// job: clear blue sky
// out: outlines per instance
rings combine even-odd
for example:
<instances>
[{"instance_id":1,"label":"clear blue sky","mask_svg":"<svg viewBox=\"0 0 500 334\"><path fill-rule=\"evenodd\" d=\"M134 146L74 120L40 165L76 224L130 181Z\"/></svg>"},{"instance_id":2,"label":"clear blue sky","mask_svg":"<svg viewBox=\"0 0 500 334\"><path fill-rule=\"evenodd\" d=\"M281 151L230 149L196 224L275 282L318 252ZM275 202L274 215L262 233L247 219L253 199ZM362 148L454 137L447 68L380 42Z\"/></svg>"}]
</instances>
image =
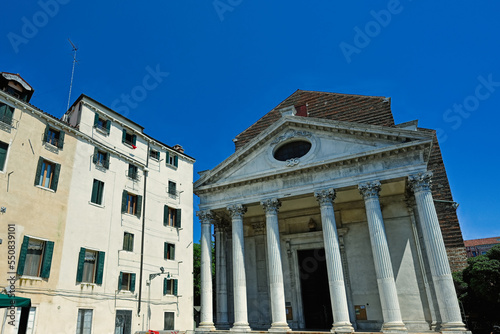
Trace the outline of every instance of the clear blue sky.
<instances>
[{"instance_id":1,"label":"clear blue sky","mask_svg":"<svg viewBox=\"0 0 500 334\"><path fill-rule=\"evenodd\" d=\"M498 188L500 101L500 26L498 1L336 1L189 0L137 2L133 1L21 0L2 4L0 51L0 71L19 73L36 89L32 103L47 112L60 117L66 109L71 72L72 54L68 37L79 47L71 102L82 92L118 111L145 127L148 134L170 145L182 144L188 154L196 158L195 172L212 168L235 151L232 139L297 89L382 96L391 96L393 113L397 123L418 119L421 127L440 129L441 146L455 201L461 203L458 212L465 240L500 235ZM144 81L151 71L156 73L156 81ZM196 220L194 241L199 241L199 228Z\"/></svg>"}]
</instances>

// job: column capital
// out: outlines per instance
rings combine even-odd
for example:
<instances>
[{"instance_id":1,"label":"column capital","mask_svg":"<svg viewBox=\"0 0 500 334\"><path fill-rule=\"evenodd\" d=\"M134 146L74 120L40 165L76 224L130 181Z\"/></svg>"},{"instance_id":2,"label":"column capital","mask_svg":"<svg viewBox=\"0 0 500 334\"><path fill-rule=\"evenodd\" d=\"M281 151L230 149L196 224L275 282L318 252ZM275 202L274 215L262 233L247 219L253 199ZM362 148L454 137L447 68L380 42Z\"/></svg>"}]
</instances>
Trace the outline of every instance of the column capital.
<instances>
[{"instance_id":1,"label":"column capital","mask_svg":"<svg viewBox=\"0 0 500 334\"><path fill-rule=\"evenodd\" d=\"M433 173L431 171L427 171L427 172L420 173L408 176L408 179L410 187L413 191L414 192L426 191L430 191L431 190Z\"/></svg>"},{"instance_id":2,"label":"column capital","mask_svg":"<svg viewBox=\"0 0 500 334\"><path fill-rule=\"evenodd\" d=\"M267 200L262 200L260 203L263 207L267 215L268 214L273 214L277 215L280 207L281 207L281 202L277 199L265 199Z\"/></svg>"},{"instance_id":3,"label":"column capital","mask_svg":"<svg viewBox=\"0 0 500 334\"><path fill-rule=\"evenodd\" d=\"M202 224L211 224L215 217L214 213L210 210L206 210L202 211L197 211L196 214Z\"/></svg>"},{"instance_id":4,"label":"column capital","mask_svg":"<svg viewBox=\"0 0 500 334\"><path fill-rule=\"evenodd\" d=\"M321 206L324 205L331 205L335 199L336 197L336 193L335 189L331 188L327 189L318 190L314 192L314 196Z\"/></svg>"},{"instance_id":5,"label":"column capital","mask_svg":"<svg viewBox=\"0 0 500 334\"><path fill-rule=\"evenodd\" d=\"M232 219L236 218L240 218L242 219L244 214L246 213L247 209L244 205L240 204L235 204L227 207L227 211L228 210L230 214Z\"/></svg>"},{"instance_id":6,"label":"column capital","mask_svg":"<svg viewBox=\"0 0 500 334\"><path fill-rule=\"evenodd\" d=\"M364 198L364 199L377 198L381 189L381 183L378 181L371 181L367 182L361 183L358 186L360 193Z\"/></svg>"},{"instance_id":7,"label":"column capital","mask_svg":"<svg viewBox=\"0 0 500 334\"><path fill-rule=\"evenodd\" d=\"M266 226L264 222L254 222L256 223L252 223L252 227L256 235L261 235L265 234L265 232Z\"/></svg>"}]
</instances>

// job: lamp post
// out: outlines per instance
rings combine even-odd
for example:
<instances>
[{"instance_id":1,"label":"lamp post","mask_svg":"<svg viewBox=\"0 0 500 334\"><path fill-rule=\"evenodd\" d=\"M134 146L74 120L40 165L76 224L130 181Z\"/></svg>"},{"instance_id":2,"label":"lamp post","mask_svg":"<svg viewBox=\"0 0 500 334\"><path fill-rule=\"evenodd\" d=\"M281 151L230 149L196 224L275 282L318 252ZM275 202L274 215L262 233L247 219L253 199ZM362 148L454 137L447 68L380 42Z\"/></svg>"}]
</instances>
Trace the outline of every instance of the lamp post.
<instances>
[{"instance_id":1,"label":"lamp post","mask_svg":"<svg viewBox=\"0 0 500 334\"><path fill-rule=\"evenodd\" d=\"M171 280L171 276L169 272L165 272L164 268L160 266L160 273L151 273L149 276L149 280L146 281L146 285L148 286L148 302L147 327L149 331L150 325L151 312L150 301L150 297L151 283L153 279L157 277L162 275L166 275L167 280Z\"/></svg>"}]
</instances>

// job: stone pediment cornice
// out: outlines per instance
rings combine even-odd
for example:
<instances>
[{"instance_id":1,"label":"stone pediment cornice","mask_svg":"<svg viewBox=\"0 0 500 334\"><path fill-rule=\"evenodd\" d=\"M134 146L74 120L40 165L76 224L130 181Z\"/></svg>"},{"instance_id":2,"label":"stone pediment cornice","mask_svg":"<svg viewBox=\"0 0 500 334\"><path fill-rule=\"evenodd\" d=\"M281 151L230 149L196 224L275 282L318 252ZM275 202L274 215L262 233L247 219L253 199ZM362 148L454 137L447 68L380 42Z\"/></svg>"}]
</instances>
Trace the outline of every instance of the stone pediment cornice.
<instances>
[{"instance_id":1,"label":"stone pediment cornice","mask_svg":"<svg viewBox=\"0 0 500 334\"><path fill-rule=\"evenodd\" d=\"M204 173L194 184L196 194L206 193L206 189L225 188L263 181L289 175L338 166L342 166L382 157L386 157L403 152L419 150L424 150L424 159L428 161L433 138L433 134L404 129L348 122L292 116L287 116L282 118L265 131L253 139L213 169ZM272 144L273 140L281 133L290 128L299 129L303 131L327 131L333 134L345 135L360 139L381 140L394 143L394 145L365 152L334 158L313 163L301 167L253 175L249 178L214 184L209 184L217 181L223 174L242 161L250 154L264 145Z\"/></svg>"}]
</instances>

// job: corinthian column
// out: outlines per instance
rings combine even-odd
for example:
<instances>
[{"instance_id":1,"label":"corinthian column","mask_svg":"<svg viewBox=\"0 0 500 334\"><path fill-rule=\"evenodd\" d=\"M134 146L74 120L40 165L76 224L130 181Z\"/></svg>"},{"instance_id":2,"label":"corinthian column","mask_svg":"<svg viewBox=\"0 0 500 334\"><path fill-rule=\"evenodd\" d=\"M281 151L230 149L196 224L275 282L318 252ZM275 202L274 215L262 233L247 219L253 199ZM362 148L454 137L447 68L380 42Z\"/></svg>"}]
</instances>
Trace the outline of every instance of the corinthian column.
<instances>
[{"instance_id":1,"label":"corinthian column","mask_svg":"<svg viewBox=\"0 0 500 334\"><path fill-rule=\"evenodd\" d=\"M334 321L331 332L344 333L353 333L354 329L349 319L349 315L344 277L338 237L334 213L333 202L336 195L334 189L315 191L314 195L319 203L321 212L321 218L323 229L324 246L327 265L329 287L331 303Z\"/></svg>"},{"instance_id":2,"label":"corinthian column","mask_svg":"<svg viewBox=\"0 0 500 334\"><path fill-rule=\"evenodd\" d=\"M290 330L286 320L286 309L284 291L282 264L280 249L280 244L278 218L278 212L281 202L276 199L269 199L260 202L266 213L267 250L268 254L268 269L269 283L271 298L272 323L269 331L274 331L285 332Z\"/></svg>"},{"instance_id":3,"label":"corinthian column","mask_svg":"<svg viewBox=\"0 0 500 334\"><path fill-rule=\"evenodd\" d=\"M213 301L212 290L211 253L211 222L213 219L213 215L211 211L207 210L208 211L200 211L196 213L201 223L201 292L201 308L200 323L196 330L203 331L211 331L215 330L213 319L213 306L212 308Z\"/></svg>"},{"instance_id":4,"label":"corinthian column","mask_svg":"<svg viewBox=\"0 0 500 334\"><path fill-rule=\"evenodd\" d=\"M227 208L232 218L232 239L233 261L233 282L234 304L234 323L231 329L233 331L250 331L247 312L247 301L246 280L244 256L244 244L243 221L243 216L247 209L242 205L232 205Z\"/></svg>"},{"instance_id":5,"label":"corinthian column","mask_svg":"<svg viewBox=\"0 0 500 334\"><path fill-rule=\"evenodd\" d=\"M219 219L214 226L215 230L216 238L216 286L217 296L216 303L217 325L217 329L229 329L227 307L227 288L226 265L226 251L225 247L226 239L226 223Z\"/></svg>"},{"instance_id":6,"label":"corinthian column","mask_svg":"<svg viewBox=\"0 0 500 334\"><path fill-rule=\"evenodd\" d=\"M414 193L421 225L428 258L442 322L441 327L441 331L466 331L465 326L462 320L450 268L446 251L438 219L431 192L431 182L432 172L427 172L409 176L409 182Z\"/></svg>"},{"instance_id":7,"label":"corinthian column","mask_svg":"<svg viewBox=\"0 0 500 334\"><path fill-rule=\"evenodd\" d=\"M396 287L393 273L391 259L379 201L379 193L381 189L381 185L379 181L374 181L360 184L358 188L364 198L367 218L374 261L384 321L382 331L387 332L408 332L402 320Z\"/></svg>"}]
</instances>

